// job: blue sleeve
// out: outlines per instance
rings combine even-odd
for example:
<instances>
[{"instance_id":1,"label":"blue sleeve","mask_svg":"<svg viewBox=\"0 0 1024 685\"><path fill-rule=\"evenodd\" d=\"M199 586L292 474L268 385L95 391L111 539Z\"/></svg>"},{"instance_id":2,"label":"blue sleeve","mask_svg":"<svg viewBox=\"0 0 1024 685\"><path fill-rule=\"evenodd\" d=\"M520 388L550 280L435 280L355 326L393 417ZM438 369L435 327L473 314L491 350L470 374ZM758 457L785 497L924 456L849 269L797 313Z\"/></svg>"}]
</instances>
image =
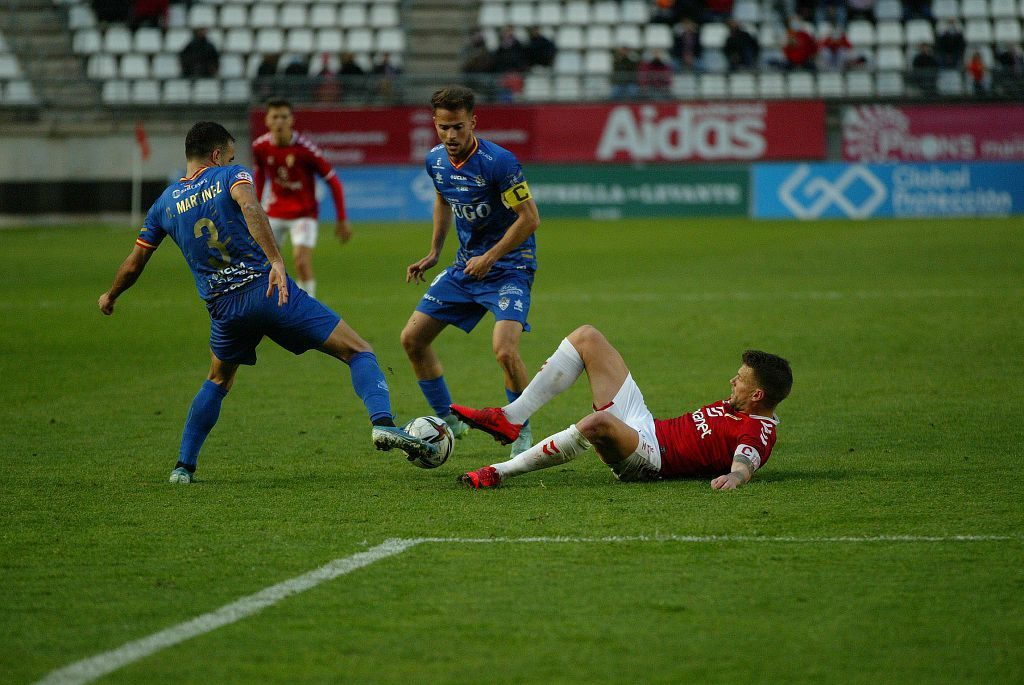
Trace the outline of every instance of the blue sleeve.
<instances>
[{"instance_id":1,"label":"blue sleeve","mask_svg":"<svg viewBox=\"0 0 1024 685\"><path fill-rule=\"evenodd\" d=\"M496 158L493 170L492 182L497 184L499 191L503 193L513 187L524 182L525 179L521 165L515 156L511 153L507 151Z\"/></svg>"},{"instance_id":2,"label":"blue sleeve","mask_svg":"<svg viewBox=\"0 0 1024 685\"><path fill-rule=\"evenodd\" d=\"M135 244L150 250L156 249L166 235L166 231L161 222L164 210L162 200L158 200L150 209L143 223Z\"/></svg>"}]
</instances>

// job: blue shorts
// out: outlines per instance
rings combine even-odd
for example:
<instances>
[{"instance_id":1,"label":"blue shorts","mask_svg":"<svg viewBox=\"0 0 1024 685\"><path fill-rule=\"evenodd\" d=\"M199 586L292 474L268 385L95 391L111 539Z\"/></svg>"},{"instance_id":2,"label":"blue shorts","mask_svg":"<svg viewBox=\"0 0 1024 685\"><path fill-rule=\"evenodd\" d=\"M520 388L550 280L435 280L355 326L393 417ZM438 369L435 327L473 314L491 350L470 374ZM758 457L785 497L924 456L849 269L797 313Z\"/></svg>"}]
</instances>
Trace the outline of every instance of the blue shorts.
<instances>
[{"instance_id":1,"label":"blue shorts","mask_svg":"<svg viewBox=\"0 0 1024 685\"><path fill-rule=\"evenodd\" d=\"M299 288L292 279L288 278L289 298L286 304L279 308L276 289L270 297L265 296L269 277L263 276L256 285L234 294L226 295L206 304L211 320L210 348L221 361L250 365L256 364L256 348L265 335L282 347L296 354L322 346L341 319L339 315Z\"/></svg>"},{"instance_id":2,"label":"blue shorts","mask_svg":"<svg viewBox=\"0 0 1024 685\"><path fill-rule=\"evenodd\" d=\"M531 289L534 278L534 271L508 269L492 270L481 280L466 275L461 266L450 267L436 277L415 309L447 324L454 325L468 333L477 325L487 311L491 312L497 321L510 320L519 322L525 332L530 330L527 319L531 301Z\"/></svg>"}]
</instances>

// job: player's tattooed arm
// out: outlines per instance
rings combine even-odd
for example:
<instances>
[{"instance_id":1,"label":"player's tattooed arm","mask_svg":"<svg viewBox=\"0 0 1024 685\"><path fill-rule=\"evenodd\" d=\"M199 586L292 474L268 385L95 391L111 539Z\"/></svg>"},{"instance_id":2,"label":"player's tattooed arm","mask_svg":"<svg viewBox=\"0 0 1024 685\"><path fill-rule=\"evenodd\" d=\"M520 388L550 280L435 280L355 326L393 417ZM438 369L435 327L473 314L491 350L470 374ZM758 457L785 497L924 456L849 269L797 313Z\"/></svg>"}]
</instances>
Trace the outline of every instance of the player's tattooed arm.
<instances>
[{"instance_id":1,"label":"player's tattooed arm","mask_svg":"<svg viewBox=\"0 0 1024 685\"><path fill-rule=\"evenodd\" d=\"M713 489L736 489L750 481L755 469L751 460L743 455L736 455L733 459L730 473L716 478L710 483Z\"/></svg>"},{"instance_id":2,"label":"player's tattooed arm","mask_svg":"<svg viewBox=\"0 0 1024 685\"><path fill-rule=\"evenodd\" d=\"M284 262L277 245L267 216L256 196L254 187L246 183L238 183L231 190L231 195L239 206L244 216L250 233L264 252L271 263Z\"/></svg>"}]
</instances>

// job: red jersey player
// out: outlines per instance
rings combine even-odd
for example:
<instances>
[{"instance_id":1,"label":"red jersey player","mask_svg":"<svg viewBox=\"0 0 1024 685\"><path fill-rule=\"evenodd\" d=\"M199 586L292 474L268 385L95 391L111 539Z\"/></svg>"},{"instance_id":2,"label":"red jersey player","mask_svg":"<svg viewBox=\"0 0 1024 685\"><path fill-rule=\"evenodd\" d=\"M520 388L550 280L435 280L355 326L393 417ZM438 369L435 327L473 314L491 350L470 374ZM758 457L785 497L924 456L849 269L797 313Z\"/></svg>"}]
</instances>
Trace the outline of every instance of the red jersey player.
<instances>
[{"instance_id":1,"label":"red jersey player","mask_svg":"<svg viewBox=\"0 0 1024 685\"><path fill-rule=\"evenodd\" d=\"M284 100L274 100L267 104L266 125L269 131L252 142L252 151L257 196L262 202L266 179L270 179L270 192L264 203L277 244L282 245L285 234L290 234L297 284L315 298L316 285L311 256L318 237L318 205L315 193L315 176L320 175L329 185L337 212L336 234L343 244L352 236L346 216L342 186L333 169L316 146L306 138L293 130L294 117L291 104Z\"/></svg>"},{"instance_id":2,"label":"red jersey player","mask_svg":"<svg viewBox=\"0 0 1024 685\"><path fill-rule=\"evenodd\" d=\"M658 420L651 414L621 355L595 327L585 325L575 330L560 345L517 400L501 408L473 409L452 404L453 413L472 427L486 431L504 444L517 438L521 425L546 402L570 387L585 370L589 377L595 411L561 432L548 437L512 459L461 475L461 481L474 488L496 487L509 477L568 462L592 446L620 481L645 481L663 478L708 477L714 489L734 489L746 483L769 458L776 439L778 420L773 410L790 392L793 377L787 360L764 352L749 350L743 354L743 364L731 381L731 396L674 419Z\"/></svg>"}]
</instances>

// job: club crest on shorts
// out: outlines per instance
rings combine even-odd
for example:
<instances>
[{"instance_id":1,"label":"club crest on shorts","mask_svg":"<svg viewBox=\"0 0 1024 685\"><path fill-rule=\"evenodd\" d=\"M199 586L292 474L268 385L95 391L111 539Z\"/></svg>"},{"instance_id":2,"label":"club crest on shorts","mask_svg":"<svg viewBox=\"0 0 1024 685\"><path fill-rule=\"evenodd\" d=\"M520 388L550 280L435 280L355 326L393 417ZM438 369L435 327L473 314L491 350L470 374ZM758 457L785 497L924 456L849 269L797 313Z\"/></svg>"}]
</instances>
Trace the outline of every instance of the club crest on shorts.
<instances>
[{"instance_id":1,"label":"club crest on shorts","mask_svg":"<svg viewBox=\"0 0 1024 685\"><path fill-rule=\"evenodd\" d=\"M504 311L509 307L510 301L508 297L501 297L498 302L499 309Z\"/></svg>"}]
</instances>

